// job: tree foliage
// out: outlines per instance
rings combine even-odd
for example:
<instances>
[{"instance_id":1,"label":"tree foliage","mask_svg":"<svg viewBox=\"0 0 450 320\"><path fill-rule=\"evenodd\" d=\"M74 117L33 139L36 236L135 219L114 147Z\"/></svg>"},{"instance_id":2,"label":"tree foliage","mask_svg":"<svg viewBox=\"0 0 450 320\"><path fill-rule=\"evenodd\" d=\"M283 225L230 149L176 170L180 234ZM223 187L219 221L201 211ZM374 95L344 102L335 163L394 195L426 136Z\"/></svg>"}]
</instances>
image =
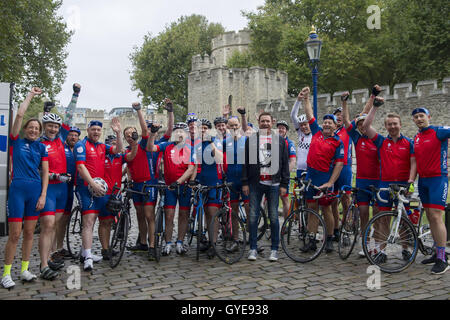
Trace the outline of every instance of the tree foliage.
<instances>
[{"instance_id":1,"label":"tree foliage","mask_svg":"<svg viewBox=\"0 0 450 320\"><path fill-rule=\"evenodd\" d=\"M319 36L323 41L320 69L319 92L333 92L355 88L371 87L375 83L394 85L400 82L411 82L431 78L444 78L450 74L449 54L450 42L450 33L449 6L445 0L338 0L334 1L322 0L266 0L266 4L255 12L245 12L252 35L252 42L248 53L236 53L228 63L229 67L248 67L256 65L288 71L289 76L289 92L295 94L305 85L311 83L311 72L308 65L309 60L304 43L307 39L312 24L315 26ZM378 5L381 10L381 29L369 29L366 24L371 13L367 13L367 8L371 5Z\"/></svg>"},{"instance_id":2,"label":"tree foliage","mask_svg":"<svg viewBox=\"0 0 450 320\"><path fill-rule=\"evenodd\" d=\"M183 110L187 109L188 74L191 70L191 57L197 54L211 53L211 40L225 31L221 24L211 23L203 16L197 15L190 16L183 16L166 27L164 31L154 37L150 33L144 37L144 42L140 48L136 47L134 51L130 56L133 68L131 74L131 78L133 82L133 90L139 90L145 104L156 104L161 105L164 98L168 97ZM177 118L182 117L177 111Z\"/></svg>"},{"instance_id":3,"label":"tree foliage","mask_svg":"<svg viewBox=\"0 0 450 320\"><path fill-rule=\"evenodd\" d=\"M18 97L22 97L34 86L40 86L49 97L54 97L60 90L66 75L66 66L64 61L67 56L65 49L70 40L72 33L68 31L62 17L56 14L62 3L60 0L4 0L0 7L0 82L15 82L19 92Z\"/></svg>"}]
</instances>

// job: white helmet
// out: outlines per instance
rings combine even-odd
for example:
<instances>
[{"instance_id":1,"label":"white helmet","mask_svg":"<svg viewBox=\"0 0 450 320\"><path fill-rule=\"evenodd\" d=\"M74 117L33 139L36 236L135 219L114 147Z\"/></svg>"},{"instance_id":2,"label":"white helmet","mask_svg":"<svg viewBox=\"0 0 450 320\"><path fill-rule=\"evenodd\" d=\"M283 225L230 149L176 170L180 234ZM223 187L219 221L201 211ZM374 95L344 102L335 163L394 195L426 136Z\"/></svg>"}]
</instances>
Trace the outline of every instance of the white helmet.
<instances>
[{"instance_id":1,"label":"white helmet","mask_svg":"<svg viewBox=\"0 0 450 320\"><path fill-rule=\"evenodd\" d=\"M93 179L95 183L99 185L103 188L104 192L101 194L99 194L95 193L91 186L89 184L88 189L89 191L93 197L101 197L105 195L106 194L108 190L108 186L107 183L101 178L97 177Z\"/></svg>"},{"instance_id":2,"label":"white helmet","mask_svg":"<svg viewBox=\"0 0 450 320\"><path fill-rule=\"evenodd\" d=\"M308 122L307 118L305 114L300 114L302 115L298 116L298 122L301 123Z\"/></svg>"},{"instance_id":3,"label":"white helmet","mask_svg":"<svg viewBox=\"0 0 450 320\"><path fill-rule=\"evenodd\" d=\"M42 121L45 125L45 123L55 123L61 125L62 125L62 120L60 116L56 114L51 113L47 113L46 115L45 113L42 119Z\"/></svg>"}]
</instances>

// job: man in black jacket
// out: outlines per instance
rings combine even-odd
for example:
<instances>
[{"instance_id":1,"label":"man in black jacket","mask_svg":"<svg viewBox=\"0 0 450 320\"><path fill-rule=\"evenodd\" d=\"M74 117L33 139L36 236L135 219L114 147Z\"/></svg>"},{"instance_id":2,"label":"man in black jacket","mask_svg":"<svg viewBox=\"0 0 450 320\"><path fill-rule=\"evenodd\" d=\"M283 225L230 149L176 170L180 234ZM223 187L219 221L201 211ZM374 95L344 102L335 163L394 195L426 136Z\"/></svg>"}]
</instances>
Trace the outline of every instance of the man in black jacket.
<instances>
[{"instance_id":1,"label":"man in black jacket","mask_svg":"<svg viewBox=\"0 0 450 320\"><path fill-rule=\"evenodd\" d=\"M242 190L245 195L249 195L250 201L250 215L249 219L250 225L250 250L248 259L252 261L256 260L257 254L257 228L260 211L260 204L264 194L268 202L269 216L271 224L271 237L272 241L270 261L278 261L279 231L278 210L279 200L279 196L284 196L287 191L289 183L289 164L288 151L284 139L276 133L272 132L273 118L270 113L264 112L259 117L259 131L248 138L245 145L245 163L243 167L242 184Z\"/></svg>"}]
</instances>

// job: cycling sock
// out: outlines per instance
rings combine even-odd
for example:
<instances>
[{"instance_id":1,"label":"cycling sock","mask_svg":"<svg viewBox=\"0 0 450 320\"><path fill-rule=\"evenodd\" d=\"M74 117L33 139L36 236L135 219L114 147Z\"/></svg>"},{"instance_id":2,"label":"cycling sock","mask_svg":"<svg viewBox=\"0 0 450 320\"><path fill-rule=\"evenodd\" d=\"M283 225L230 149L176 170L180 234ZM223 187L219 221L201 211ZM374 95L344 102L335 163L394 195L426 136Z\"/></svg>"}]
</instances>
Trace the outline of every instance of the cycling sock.
<instances>
[{"instance_id":1,"label":"cycling sock","mask_svg":"<svg viewBox=\"0 0 450 320\"><path fill-rule=\"evenodd\" d=\"M91 249L84 249L84 255L83 255L85 258L92 257Z\"/></svg>"},{"instance_id":2,"label":"cycling sock","mask_svg":"<svg viewBox=\"0 0 450 320\"><path fill-rule=\"evenodd\" d=\"M183 244L183 241L179 240L178 241L177 239L176 244L181 243L179 244Z\"/></svg>"},{"instance_id":3,"label":"cycling sock","mask_svg":"<svg viewBox=\"0 0 450 320\"><path fill-rule=\"evenodd\" d=\"M29 261L22 261L21 272L22 273L25 271L27 271L29 266Z\"/></svg>"},{"instance_id":4,"label":"cycling sock","mask_svg":"<svg viewBox=\"0 0 450 320\"><path fill-rule=\"evenodd\" d=\"M4 270L3 277L8 276L6 275L11 275L11 269L12 265L4 265Z\"/></svg>"},{"instance_id":5,"label":"cycling sock","mask_svg":"<svg viewBox=\"0 0 450 320\"><path fill-rule=\"evenodd\" d=\"M436 251L437 259L439 259L445 262L446 260L445 251L445 247L436 247Z\"/></svg>"}]
</instances>

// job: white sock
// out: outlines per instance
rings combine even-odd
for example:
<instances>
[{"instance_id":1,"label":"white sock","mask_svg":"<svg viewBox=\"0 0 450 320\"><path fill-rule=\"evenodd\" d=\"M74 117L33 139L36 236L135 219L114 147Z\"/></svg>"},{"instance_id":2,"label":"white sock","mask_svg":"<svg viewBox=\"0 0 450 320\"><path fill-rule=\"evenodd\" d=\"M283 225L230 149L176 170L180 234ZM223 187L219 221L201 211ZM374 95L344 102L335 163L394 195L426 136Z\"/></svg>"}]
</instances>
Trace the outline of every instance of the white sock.
<instances>
[{"instance_id":1,"label":"white sock","mask_svg":"<svg viewBox=\"0 0 450 320\"><path fill-rule=\"evenodd\" d=\"M87 258L92 257L91 249L85 249L84 252L85 252L84 257Z\"/></svg>"}]
</instances>

